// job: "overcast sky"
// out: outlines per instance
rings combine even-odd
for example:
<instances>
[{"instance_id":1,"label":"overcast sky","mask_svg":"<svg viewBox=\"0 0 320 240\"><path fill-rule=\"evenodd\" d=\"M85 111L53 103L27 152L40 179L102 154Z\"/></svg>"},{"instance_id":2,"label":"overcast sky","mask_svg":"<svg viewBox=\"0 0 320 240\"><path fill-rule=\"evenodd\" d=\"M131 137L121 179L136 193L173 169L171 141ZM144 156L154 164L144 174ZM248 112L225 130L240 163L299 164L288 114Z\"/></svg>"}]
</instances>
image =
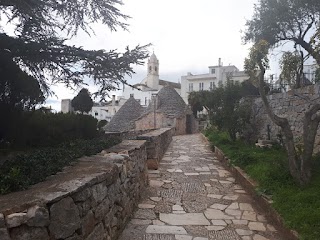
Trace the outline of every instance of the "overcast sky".
<instances>
[{"instance_id":1,"label":"overcast sky","mask_svg":"<svg viewBox=\"0 0 320 240\"><path fill-rule=\"evenodd\" d=\"M179 82L181 77L189 72L200 74L208 72L208 66L217 65L220 57L224 65L234 65L242 71L244 59L248 53L249 45L243 45L241 38L245 29L245 22L252 17L255 0L226 0L222 1L212 0L200 0L196 1L186 0L138 0L132 1L124 0L124 5L120 7L122 13L129 15L129 32L122 31L112 32L104 25L95 24L93 28L96 34L90 37L80 32L76 38L71 39L69 43L89 49L117 49L122 53L126 46L134 47L139 44L141 45L150 43L154 44L149 49L150 53L154 51L160 62L160 78L168 81ZM60 112L60 100L67 98L73 98L78 92L67 90L60 86L53 87L58 97L52 97L46 102ZM138 83L146 76L146 66L133 67L137 74L127 78L129 83ZM93 89L92 85L89 89Z\"/></svg>"}]
</instances>

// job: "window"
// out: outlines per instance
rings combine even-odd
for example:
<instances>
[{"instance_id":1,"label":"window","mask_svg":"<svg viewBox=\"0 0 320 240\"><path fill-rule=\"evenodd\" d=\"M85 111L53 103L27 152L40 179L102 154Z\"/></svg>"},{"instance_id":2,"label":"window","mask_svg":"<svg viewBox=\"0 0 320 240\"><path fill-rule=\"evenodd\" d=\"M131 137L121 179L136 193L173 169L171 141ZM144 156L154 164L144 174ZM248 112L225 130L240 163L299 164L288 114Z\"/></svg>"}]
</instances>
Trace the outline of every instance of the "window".
<instances>
[{"instance_id":1,"label":"window","mask_svg":"<svg viewBox=\"0 0 320 240\"><path fill-rule=\"evenodd\" d=\"M96 115L94 116L98 116L98 112L93 113Z\"/></svg>"},{"instance_id":2,"label":"window","mask_svg":"<svg viewBox=\"0 0 320 240\"><path fill-rule=\"evenodd\" d=\"M157 72L157 67L155 65L155 72Z\"/></svg>"},{"instance_id":3,"label":"window","mask_svg":"<svg viewBox=\"0 0 320 240\"><path fill-rule=\"evenodd\" d=\"M210 90L214 90L216 87L214 82L210 82Z\"/></svg>"},{"instance_id":4,"label":"window","mask_svg":"<svg viewBox=\"0 0 320 240\"><path fill-rule=\"evenodd\" d=\"M147 105L147 97L145 97L145 105Z\"/></svg>"},{"instance_id":5,"label":"window","mask_svg":"<svg viewBox=\"0 0 320 240\"><path fill-rule=\"evenodd\" d=\"M204 85L204 83L199 83L199 91L203 91Z\"/></svg>"},{"instance_id":6,"label":"window","mask_svg":"<svg viewBox=\"0 0 320 240\"><path fill-rule=\"evenodd\" d=\"M215 74L215 69L211 69L211 74Z\"/></svg>"},{"instance_id":7,"label":"window","mask_svg":"<svg viewBox=\"0 0 320 240\"><path fill-rule=\"evenodd\" d=\"M149 67L149 73L153 72L152 71L152 67L150 65Z\"/></svg>"},{"instance_id":8,"label":"window","mask_svg":"<svg viewBox=\"0 0 320 240\"><path fill-rule=\"evenodd\" d=\"M135 96L134 95L134 94L130 94L130 98Z\"/></svg>"},{"instance_id":9,"label":"window","mask_svg":"<svg viewBox=\"0 0 320 240\"><path fill-rule=\"evenodd\" d=\"M193 83L189 83L189 92L192 92L193 90Z\"/></svg>"}]
</instances>

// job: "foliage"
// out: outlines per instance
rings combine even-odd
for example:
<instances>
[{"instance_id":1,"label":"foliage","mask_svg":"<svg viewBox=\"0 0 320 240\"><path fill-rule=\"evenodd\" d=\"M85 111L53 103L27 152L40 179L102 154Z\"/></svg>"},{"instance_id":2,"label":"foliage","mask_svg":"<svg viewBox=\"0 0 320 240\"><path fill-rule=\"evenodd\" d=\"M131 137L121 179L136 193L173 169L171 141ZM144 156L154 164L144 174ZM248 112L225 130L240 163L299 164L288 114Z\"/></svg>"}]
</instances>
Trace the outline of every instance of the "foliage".
<instances>
[{"instance_id":1,"label":"foliage","mask_svg":"<svg viewBox=\"0 0 320 240\"><path fill-rule=\"evenodd\" d=\"M280 0L282 1L274 0L259 0L255 7L252 19L247 21L246 26L247 27L244 38L245 42L253 41L251 42L256 43L262 40L267 41L272 46L276 46L283 41L290 41L296 45L300 45L309 54L320 64L319 38L320 28L319 22L320 14L320 2L316 0Z\"/></svg>"},{"instance_id":2,"label":"foliage","mask_svg":"<svg viewBox=\"0 0 320 240\"><path fill-rule=\"evenodd\" d=\"M9 113L5 110L14 108L24 110L29 110L33 108L38 104L43 103L45 99L39 85L38 81L34 78L21 70L16 63L9 58L7 52L1 56L0 61L0 74L1 78L0 85L0 105L1 111L4 116Z\"/></svg>"},{"instance_id":3,"label":"foliage","mask_svg":"<svg viewBox=\"0 0 320 240\"><path fill-rule=\"evenodd\" d=\"M203 109L203 107L201 103L202 102L202 98L203 96L197 92L191 92L188 97L188 102L191 107L191 109L195 118L197 118L197 112L201 112Z\"/></svg>"},{"instance_id":4,"label":"foliage","mask_svg":"<svg viewBox=\"0 0 320 240\"><path fill-rule=\"evenodd\" d=\"M85 78L89 77L99 88L95 94L104 98L108 91L117 89L120 83L127 83L124 79L126 74L130 75L134 73L132 64L143 64L143 60L148 56L146 46L137 46L132 49L126 48L124 53L120 53L115 50L86 50L81 47L67 45L66 40L76 36L80 29L89 34L93 32L89 24L96 23L104 24L113 31L119 28L126 29L128 16L119 11L118 6L123 4L121 0L93 0L89 1L83 0L76 1L32 0L19 1L15 0L1 0L0 5L0 56L6 55L8 59L16 63L23 72L28 73L37 80L43 93L46 94L51 93L50 87L51 83L62 83L68 88L83 86ZM13 35L8 34L7 29L13 30Z\"/></svg>"},{"instance_id":5,"label":"foliage","mask_svg":"<svg viewBox=\"0 0 320 240\"><path fill-rule=\"evenodd\" d=\"M6 143L6 146L1 146L4 147L16 148L37 147L55 146L63 142L75 139L91 139L97 137L98 132L97 129L97 120L91 116L78 114L66 114L60 113L56 114L52 113L45 113L41 111L32 111L22 112L17 110L15 111L11 111L9 115L7 115L5 119L1 120L1 133L0 138L3 144Z\"/></svg>"},{"instance_id":6,"label":"foliage","mask_svg":"<svg viewBox=\"0 0 320 240\"><path fill-rule=\"evenodd\" d=\"M320 82L320 67L316 69L315 74L315 82L318 83Z\"/></svg>"},{"instance_id":7,"label":"foliage","mask_svg":"<svg viewBox=\"0 0 320 240\"><path fill-rule=\"evenodd\" d=\"M85 140L75 140L71 142L59 145L59 147L39 149L30 153L20 154L16 155L13 159L8 160L0 167L0 194L6 194L10 192L22 190L26 189L32 185L45 180L49 176L55 174L60 171L66 166L69 165L77 159L85 155L88 156L98 153L120 142L117 138L102 139Z\"/></svg>"},{"instance_id":8,"label":"foliage","mask_svg":"<svg viewBox=\"0 0 320 240\"><path fill-rule=\"evenodd\" d=\"M287 151L290 173L300 185L306 185L310 182L312 173L311 169L312 163L312 158L317 130L320 122L320 115L317 114L320 109L320 104L312 102L308 97L299 95L296 92L295 95L309 102L311 106L304 114L303 121L303 131L302 136L294 136L292 129L287 118L276 115L270 105L263 88L264 86L264 77L266 69L268 66L268 54L270 45L266 41L262 40L252 46L249 54L249 58L245 58L245 68L247 72L254 79L258 80L259 84L259 90L264 107L269 117L274 123L280 127L284 137L285 144ZM297 144L294 140L301 137L302 141L302 148L298 148L297 149ZM302 151L298 150L302 149Z\"/></svg>"},{"instance_id":9,"label":"foliage","mask_svg":"<svg viewBox=\"0 0 320 240\"><path fill-rule=\"evenodd\" d=\"M101 132L102 128L109 122L107 120L100 120L97 125L97 127Z\"/></svg>"},{"instance_id":10,"label":"foliage","mask_svg":"<svg viewBox=\"0 0 320 240\"><path fill-rule=\"evenodd\" d=\"M93 104L93 100L92 100L89 92L88 89L84 88L82 88L78 94L78 95L73 98L71 102L71 104L75 111L79 111L83 114L84 112L88 113L92 108Z\"/></svg>"},{"instance_id":11,"label":"foliage","mask_svg":"<svg viewBox=\"0 0 320 240\"><path fill-rule=\"evenodd\" d=\"M273 201L273 206L280 214L284 219L286 225L290 228L297 230L301 239L307 240L312 239L317 239L320 234L320 213L314 209L320 209L320 202L318 200L320 193L320 156L315 156L313 160L313 178L309 185L303 188L296 185L295 182L290 174L285 150L278 146L270 148L258 148L254 146L246 144L240 141L232 142L228 139L227 133L214 131L211 129L205 133L211 143L220 148L231 160L233 164L241 167L252 178L259 183L258 192L269 195Z\"/></svg>"},{"instance_id":12,"label":"foliage","mask_svg":"<svg viewBox=\"0 0 320 240\"><path fill-rule=\"evenodd\" d=\"M237 133L241 133L244 126L249 120L250 116L250 106L245 104L241 104L240 100L243 96L242 95L242 91L243 87L239 84L234 82L235 81L228 80L225 85L221 85L217 88L213 90L209 91L194 92L191 96L195 99L195 97L208 112L209 118L213 125L217 126L219 130L224 130L228 132L232 140L235 141Z\"/></svg>"},{"instance_id":13,"label":"foliage","mask_svg":"<svg viewBox=\"0 0 320 240\"><path fill-rule=\"evenodd\" d=\"M280 61L280 67L281 71L280 78L282 82L284 82L288 83L291 88L297 88L301 87L302 83L301 82L303 78L303 69L304 59L302 54L302 56L297 52L284 52Z\"/></svg>"}]
</instances>

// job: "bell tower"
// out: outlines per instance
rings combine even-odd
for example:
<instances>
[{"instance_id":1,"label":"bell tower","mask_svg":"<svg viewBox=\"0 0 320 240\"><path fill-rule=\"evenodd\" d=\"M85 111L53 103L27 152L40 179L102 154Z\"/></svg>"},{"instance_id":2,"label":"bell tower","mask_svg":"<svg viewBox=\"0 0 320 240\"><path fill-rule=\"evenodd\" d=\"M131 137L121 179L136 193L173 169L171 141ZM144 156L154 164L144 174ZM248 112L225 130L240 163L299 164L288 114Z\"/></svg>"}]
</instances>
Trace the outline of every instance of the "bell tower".
<instances>
[{"instance_id":1,"label":"bell tower","mask_svg":"<svg viewBox=\"0 0 320 240\"><path fill-rule=\"evenodd\" d=\"M148 70L147 81L147 86L151 87L149 88L157 89L158 91L159 87L159 61L154 53L153 53L148 60L148 66L147 72Z\"/></svg>"}]
</instances>

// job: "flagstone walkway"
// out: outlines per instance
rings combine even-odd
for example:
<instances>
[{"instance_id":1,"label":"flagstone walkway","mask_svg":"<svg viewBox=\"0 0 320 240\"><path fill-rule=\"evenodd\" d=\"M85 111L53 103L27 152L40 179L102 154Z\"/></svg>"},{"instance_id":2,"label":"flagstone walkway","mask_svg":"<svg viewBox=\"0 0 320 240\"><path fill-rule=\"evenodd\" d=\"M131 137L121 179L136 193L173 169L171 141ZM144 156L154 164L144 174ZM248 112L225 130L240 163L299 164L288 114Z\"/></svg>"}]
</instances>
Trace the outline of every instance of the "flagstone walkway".
<instances>
[{"instance_id":1,"label":"flagstone walkway","mask_svg":"<svg viewBox=\"0 0 320 240\"><path fill-rule=\"evenodd\" d=\"M158 170L149 171L149 177L150 185L147 190L133 217L118 240L267 240L277 240L281 239L273 226L267 222L265 218L252 204L252 200L243 188L237 184L229 172L216 160L207 143L202 139L200 134L175 136L161 162Z\"/></svg>"}]
</instances>

